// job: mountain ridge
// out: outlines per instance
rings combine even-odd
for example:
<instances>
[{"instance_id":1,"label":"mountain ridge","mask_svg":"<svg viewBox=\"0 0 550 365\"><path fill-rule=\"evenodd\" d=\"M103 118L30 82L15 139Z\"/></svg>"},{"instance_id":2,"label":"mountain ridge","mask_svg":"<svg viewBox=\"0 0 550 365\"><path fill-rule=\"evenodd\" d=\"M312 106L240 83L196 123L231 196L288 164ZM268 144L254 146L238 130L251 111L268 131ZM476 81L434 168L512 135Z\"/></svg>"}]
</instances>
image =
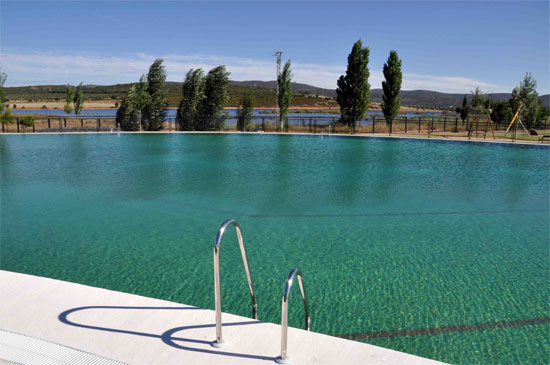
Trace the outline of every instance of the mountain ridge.
<instances>
[{"instance_id":1,"label":"mountain ridge","mask_svg":"<svg viewBox=\"0 0 550 365\"><path fill-rule=\"evenodd\" d=\"M426 108L448 109L453 110L458 106L462 105L464 94L460 93L446 93L428 90L401 90L401 102L403 106ZM237 106L245 90L249 87L253 87L259 105L267 107L275 105L275 96L277 84L275 80L268 81L254 80L238 81L230 80L228 106ZM307 84L292 82L291 86L294 94L293 106L335 106L336 90L318 87ZM5 95L8 100L64 100L65 85L31 85L33 86L5 87ZM84 85L85 95L92 100L107 99L120 100L134 83L102 85ZM167 81L167 88L170 105L177 105L181 96L181 82ZM371 102L378 103L382 102L383 89L371 89ZM511 98L511 93L494 93L489 95L493 101L507 100ZM550 107L550 94L546 94L538 97L546 107Z\"/></svg>"}]
</instances>

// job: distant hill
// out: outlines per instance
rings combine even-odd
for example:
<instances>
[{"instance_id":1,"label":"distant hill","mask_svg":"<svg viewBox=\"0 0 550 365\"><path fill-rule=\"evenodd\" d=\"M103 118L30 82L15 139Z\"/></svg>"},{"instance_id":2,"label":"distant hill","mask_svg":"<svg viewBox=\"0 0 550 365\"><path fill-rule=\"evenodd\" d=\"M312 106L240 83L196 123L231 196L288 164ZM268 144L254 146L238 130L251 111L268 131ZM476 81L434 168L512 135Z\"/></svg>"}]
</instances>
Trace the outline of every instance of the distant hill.
<instances>
[{"instance_id":1,"label":"distant hill","mask_svg":"<svg viewBox=\"0 0 550 365\"><path fill-rule=\"evenodd\" d=\"M66 85L39 85L37 86L9 87L5 87L5 96L9 102L14 101L65 101ZM227 106L238 106L240 101L248 87L252 87L255 99L255 105L265 107L276 107L276 94L275 83L273 88L269 87L257 87L239 84L238 82L230 82L229 89L229 98ZM84 85L83 88L85 99L90 100L113 100L113 102L120 100L124 97L130 87L136 84L131 83L127 84L103 85ZM296 92L292 100L293 106L312 107L334 107L337 105L334 99L323 96L318 96L308 93ZM166 82L169 105L173 107L177 107L181 99L182 87L182 82Z\"/></svg>"},{"instance_id":2,"label":"distant hill","mask_svg":"<svg viewBox=\"0 0 550 365\"><path fill-rule=\"evenodd\" d=\"M462 105L464 94L460 93L444 93L427 90L403 90L401 93L402 104L408 106L417 106L429 108L433 107L440 108L455 108ZM292 91L307 94L318 95L335 98L336 94L335 89L327 89L299 83L291 83ZM237 85L256 87L262 87L276 89L276 81L261 81L253 80L251 81L232 81L231 83ZM383 89L371 89L371 101L378 103L382 102ZM511 93L496 93L491 95L491 99L495 101L503 100L507 100L511 98ZM539 96L545 106L550 107L550 94Z\"/></svg>"},{"instance_id":3,"label":"distant hill","mask_svg":"<svg viewBox=\"0 0 550 365\"><path fill-rule=\"evenodd\" d=\"M444 93L426 90L401 91L402 105L415 107L445 109L453 109L461 105L464 94L452 93ZM276 81L253 81L230 81L228 106L238 106L245 90L250 87L254 90L256 106L271 107L275 106ZM335 89L327 89L299 83L292 83L293 95L292 106L315 107L337 106L335 101L336 93ZM43 101L65 100L65 85L41 85L39 86L5 87L5 95L8 100ZM114 85L84 85L85 97L90 100L120 100L133 84L118 84ZM170 106L177 106L181 98L181 82L167 82L168 95ZM382 89L372 89L371 94L371 101L377 103L382 102ZM491 100L507 100L511 98L511 93L496 93L491 95ZM550 93L539 97L545 106L550 107Z\"/></svg>"},{"instance_id":4,"label":"distant hill","mask_svg":"<svg viewBox=\"0 0 550 365\"><path fill-rule=\"evenodd\" d=\"M306 84L296 83L291 83L291 87L294 93L302 93L308 95L316 95L334 98L336 97L336 93L335 89L326 89ZM263 81L254 80L250 81L231 81L231 84L240 86L249 87L259 87L273 89L277 89L277 83L275 80L271 81Z\"/></svg>"}]
</instances>

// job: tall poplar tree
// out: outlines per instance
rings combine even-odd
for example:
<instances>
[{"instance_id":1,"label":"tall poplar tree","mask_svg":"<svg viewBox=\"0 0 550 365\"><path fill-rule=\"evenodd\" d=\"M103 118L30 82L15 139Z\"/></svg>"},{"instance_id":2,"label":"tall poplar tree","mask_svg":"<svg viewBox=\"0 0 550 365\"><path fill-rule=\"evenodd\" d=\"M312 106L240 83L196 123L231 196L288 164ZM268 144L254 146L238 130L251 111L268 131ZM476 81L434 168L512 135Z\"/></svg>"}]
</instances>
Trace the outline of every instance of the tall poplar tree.
<instances>
[{"instance_id":1,"label":"tall poplar tree","mask_svg":"<svg viewBox=\"0 0 550 365\"><path fill-rule=\"evenodd\" d=\"M204 95L204 77L202 69L191 70L189 70L183 83L182 90L183 97L179 105L176 116L176 121L178 124L180 130L196 130L197 124L197 114L200 103Z\"/></svg>"},{"instance_id":2,"label":"tall poplar tree","mask_svg":"<svg viewBox=\"0 0 550 365\"><path fill-rule=\"evenodd\" d=\"M3 112L6 107L5 108L4 100L5 96L4 95L4 84L7 79L7 74L2 72L0 67L0 113Z\"/></svg>"},{"instance_id":3,"label":"tall poplar tree","mask_svg":"<svg viewBox=\"0 0 550 365\"><path fill-rule=\"evenodd\" d=\"M14 118L8 105L4 104L5 96L3 87L5 82L7 79L7 74L2 72L0 67L0 123L5 124L9 124L13 123Z\"/></svg>"},{"instance_id":4,"label":"tall poplar tree","mask_svg":"<svg viewBox=\"0 0 550 365\"><path fill-rule=\"evenodd\" d=\"M281 73L278 77L278 89L279 91L277 97L279 109L280 131L287 130L288 128L288 122L286 118L291 101L292 96L291 85L292 74L290 69L291 65L290 59L285 64Z\"/></svg>"},{"instance_id":5,"label":"tall poplar tree","mask_svg":"<svg viewBox=\"0 0 550 365\"><path fill-rule=\"evenodd\" d=\"M248 88L245 92L242 100L240 104L240 108L237 111L237 129L240 131L248 131L250 127L254 108L254 94L252 89Z\"/></svg>"},{"instance_id":6,"label":"tall poplar tree","mask_svg":"<svg viewBox=\"0 0 550 365\"><path fill-rule=\"evenodd\" d=\"M462 106L456 108L456 112L459 113L461 119L463 123L464 125L464 123L467 118L469 114L469 107L468 102L467 95L465 94L463 99Z\"/></svg>"},{"instance_id":7,"label":"tall poplar tree","mask_svg":"<svg viewBox=\"0 0 550 365\"><path fill-rule=\"evenodd\" d=\"M135 88L133 95L131 95L132 106L135 110L136 115L138 119L137 123L138 125L138 130L142 130L143 125L142 124L143 116L145 109L150 102L151 101L151 97L148 92L148 88L147 79L146 75L141 75L139 82Z\"/></svg>"},{"instance_id":8,"label":"tall poplar tree","mask_svg":"<svg viewBox=\"0 0 550 365\"><path fill-rule=\"evenodd\" d=\"M143 120L142 124L144 129L150 131L157 131L163 129L163 123L167 113L166 109L168 105L166 86L166 75L164 67L162 64L163 59L156 59L149 69L147 76L147 92L149 95L149 100L143 111Z\"/></svg>"},{"instance_id":9,"label":"tall poplar tree","mask_svg":"<svg viewBox=\"0 0 550 365\"><path fill-rule=\"evenodd\" d=\"M140 131L141 115L141 111L136 106L136 101L137 87L134 85L130 87L130 88L126 96L122 99L121 104L117 111L116 116L116 121L118 127L119 125L121 129L127 131Z\"/></svg>"},{"instance_id":10,"label":"tall poplar tree","mask_svg":"<svg viewBox=\"0 0 550 365\"><path fill-rule=\"evenodd\" d=\"M74 99L73 99L75 115L79 116L81 114L83 106L84 100L83 92L82 87L83 83L81 82L74 90Z\"/></svg>"},{"instance_id":11,"label":"tall poplar tree","mask_svg":"<svg viewBox=\"0 0 550 365\"><path fill-rule=\"evenodd\" d=\"M341 117L341 121L346 124L351 128L353 133L355 133L356 122L364 117L369 108L370 96L370 87L368 80L370 75L368 67L369 55L370 52L368 47L362 47L362 41L358 40L353 46L351 53L348 56L348 62L346 74L341 76L337 83L337 101L340 107Z\"/></svg>"},{"instance_id":12,"label":"tall poplar tree","mask_svg":"<svg viewBox=\"0 0 550 365\"><path fill-rule=\"evenodd\" d=\"M383 67L383 73L386 80L382 82L383 94L382 110L387 121L395 118L398 114L401 106L400 95L402 80L402 73L401 68L402 64L402 60L400 60L396 51L392 50L386 63Z\"/></svg>"},{"instance_id":13,"label":"tall poplar tree","mask_svg":"<svg viewBox=\"0 0 550 365\"><path fill-rule=\"evenodd\" d=\"M65 113L70 114L73 110L73 105L75 93L75 89L72 85L68 84L67 83L66 90L66 101L64 107L64 109Z\"/></svg>"},{"instance_id":14,"label":"tall poplar tree","mask_svg":"<svg viewBox=\"0 0 550 365\"><path fill-rule=\"evenodd\" d=\"M201 101L198 109L196 130L206 131L207 130L219 130L224 128L225 120L221 113L228 99L228 89L229 79L228 77L230 73L226 71L225 66L221 65L214 68L209 71L205 79L204 86L204 96Z\"/></svg>"}]
</instances>

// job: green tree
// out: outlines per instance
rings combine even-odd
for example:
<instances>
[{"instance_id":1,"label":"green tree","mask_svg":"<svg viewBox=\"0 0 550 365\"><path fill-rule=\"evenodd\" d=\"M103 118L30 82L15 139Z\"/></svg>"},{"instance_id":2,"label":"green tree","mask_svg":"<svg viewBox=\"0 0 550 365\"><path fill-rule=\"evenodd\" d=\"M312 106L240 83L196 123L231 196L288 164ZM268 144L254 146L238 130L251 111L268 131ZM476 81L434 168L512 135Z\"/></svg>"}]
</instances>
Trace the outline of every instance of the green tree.
<instances>
[{"instance_id":1,"label":"green tree","mask_svg":"<svg viewBox=\"0 0 550 365\"><path fill-rule=\"evenodd\" d=\"M512 109L509 102L505 100L495 102L491 104L491 120L498 123L510 121L513 117L512 113Z\"/></svg>"},{"instance_id":2,"label":"green tree","mask_svg":"<svg viewBox=\"0 0 550 365\"><path fill-rule=\"evenodd\" d=\"M282 71L278 77L277 81L278 83L278 93L277 97L279 109L280 130L283 131L283 129L288 130L288 121L286 117L287 116L292 97L291 84L292 75L290 67L291 67L291 63L289 59L285 64Z\"/></svg>"},{"instance_id":3,"label":"green tree","mask_svg":"<svg viewBox=\"0 0 550 365\"><path fill-rule=\"evenodd\" d=\"M353 46L351 53L348 56L348 62L346 75L341 75L337 83L337 101L340 107L341 121L349 126L354 134L355 132L356 122L364 117L369 108L370 96L370 87L368 80L370 75L368 67L369 55L370 52L368 47L362 47L362 41L358 40Z\"/></svg>"},{"instance_id":4,"label":"green tree","mask_svg":"<svg viewBox=\"0 0 550 365\"><path fill-rule=\"evenodd\" d=\"M151 101L151 97L148 92L148 87L146 75L141 75L139 82L136 87L131 99L133 107L137 113L136 116L138 119L138 130L142 130L142 124L143 116L145 109L150 102Z\"/></svg>"},{"instance_id":5,"label":"green tree","mask_svg":"<svg viewBox=\"0 0 550 365\"><path fill-rule=\"evenodd\" d=\"M537 120L539 107L538 98L538 94L536 90L537 84L535 80L530 73L526 73L524 80L520 83L519 90L519 101L524 105L520 113L522 117L522 122L525 124L526 128L530 128L535 124Z\"/></svg>"},{"instance_id":6,"label":"green tree","mask_svg":"<svg viewBox=\"0 0 550 365\"><path fill-rule=\"evenodd\" d=\"M66 90L66 100L64 108L64 110L66 114L70 114L73 110L73 105L75 93L75 89L72 85L68 84L67 83Z\"/></svg>"},{"instance_id":7,"label":"green tree","mask_svg":"<svg viewBox=\"0 0 550 365\"><path fill-rule=\"evenodd\" d=\"M117 111L116 116L116 123L122 130L127 131L136 131L140 130L141 110L136 108L135 104L137 89L135 85L134 85L129 88L127 95L122 99L120 106Z\"/></svg>"},{"instance_id":8,"label":"green tree","mask_svg":"<svg viewBox=\"0 0 550 365\"><path fill-rule=\"evenodd\" d=\"M400 95L402 80L402 71L401 73L402 60L400 60L396 51L392 50L386 63L383 67L383 72L385 79L382 83L383 90L382 105L382 110L387 121L397 116L401 107Z\"/></svg>"},{"instance_id":9,"label":"green tree","mask_svg":"<svg viewBox=\"0 0 550 365\"><path fill-rule=\"evenodd\" d=\"M240 104L240 108L237 111L237 129L240 131L248 131L250 128L254 107L254 94L252 89L248 88L245 92L242 100Z\"/></svg>"},{"instance_id":10,"label":"green tree","mask_svg":"<svg viewBox=\"0 0 550 365\"><path fill-rule=\"evenodd\" d=\"M538 113L537 117L537 121L542 120L546 120L549 116L550 118L550 109L544 105L540 99L538 100L539 104Z\"/></svg>"},{"instance_id":11,"label":"green tree","mask_svg":"<svg viewBox=\"0 0 550 365\"><path fill-rule=\"evenodd\" d=\"M164 66L162 65L163 59L156 59L149 69L147 76L147 92L149 99L145 106L142 114L143 118L142 125L145 130L152 131L157 131L162 129L166 114L166 109L168 105L166 86L166 75Z\"/></svg>"},{"instance_id":12,"label":"green tree","mask_svg":"<svg viewBox=\"0 0 550 365\"><path fill-rule=\"evenodd\" d=\"M34 124L34 119L32 115L26 115L19 120L19 124L23 126L23 131L27 130L26 129L26 127L32 127Z\"/></svg>"},{"instance_id":13,"label":"green tree","mask_svg":"<svg viewBox=\"0 0 550 365\"><path fill-rule=\"evenodd\" d=\"M194 70L189 70L183 83L182 90L183 97L179 105L176 116L176 121L178 124L180 130L196 130L197 126L197 116L200 103L204 96L204 83L205 83L203 71L199 69Z\"/></svg>"},{"instance_id":14,"label":"green tree","mask_svg":"<svg viewBox=\"0 0 550 365\"><path fill-rule=\"evenodd\" d=\"M468 102L467 95L465 94L463 99L462 106L456 108L456 112L459 113L461 119L463 123L465 122L468 117L469 113L469 107Z\"/></svg>"},{"instance_id":15,"label":"green tree","mask_svg":"<svg viewBox=\"0 0 550 365\"><path fill-rule=\"evenodd\" d=\"M471 92L471 111L472 111L477 114L482 114L486 112L487 110L487 105L488 107L487 100L488 100L485 94L481 91L479 87L475 87L477 88L475 90Z\"/></svg>"},{"instance_id":16,"label":"green tree","mask_svg":"<svg viewBox=\"0 0 550 365\"><path fill-rule=\"evenodd\" d=\"M7 74L2 72L0 67L0 113L2 113L6 107L4 103L5 99L4 90L4 86L5 82L7 79Z\"/></svg>"},{"instance_id":17,"label":"green tree","mask_svg":"<svg viewBox=\"0 0 550 365\"><path fill-rule=\"evenodd\" d=\"M209 71L205 79L204 86L204 96L200 102L198 110L196 130L206 131L207 130L219 130L223 129L225 122L222 112L228 97L229 72L226 71L225 66L221 65L214 68Z\"/></svg>"},{"instance_id":18,"label":"green tree","mask_svg":"<svg viewBox=\"0 0 550 365\"><path fill-rule=\"evenodd\" d=\"M80 115L83 107L84 99L82 88L83 83L81 82L74 90L74 97L73 101L74 105L74 109L76 116Z\"/></svg>"},{"instance_id":19,"label":"green tree","mask_svg":"<svg viewBox=\"0 0 550 365\"><path fill-rule=\"evenodd\" d=\"M11 110L8 106L8 108L4 109L0 115L0 122L3 124L10 124L14 123L15 119L12 113L11 114Z\"/></svg>"},{"instance_id":20,"label":"green tree","mask_svg":"<svg viewBox=\"0 0 550 365\"><path fill-rule=\"evenodd\" d=\"M516 87L512 90L511 99L509 99L509 103L512 110L512 113L515 115L521 103L520 99L519 88L520 87Z\"/></svg>"}]
</instances>

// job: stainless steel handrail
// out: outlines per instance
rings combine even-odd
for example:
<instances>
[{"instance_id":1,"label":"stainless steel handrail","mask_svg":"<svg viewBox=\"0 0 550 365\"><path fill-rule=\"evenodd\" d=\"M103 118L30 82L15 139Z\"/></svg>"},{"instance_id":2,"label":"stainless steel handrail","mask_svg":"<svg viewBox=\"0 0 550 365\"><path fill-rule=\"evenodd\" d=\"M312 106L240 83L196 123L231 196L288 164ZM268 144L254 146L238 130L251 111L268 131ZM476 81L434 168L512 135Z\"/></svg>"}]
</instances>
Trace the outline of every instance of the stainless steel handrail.
<instances>
[{"instance_id":1,"label":"stainless steel handrail","mask_svg":"<svg viewBox=\"0 0 550 365\"><path fill-rule=\"evenodd\" d=\"M283 364L290 363L290 358L287 353L288 313L288 302L290 291L294 278L297 277L300 290L304 306L305 316L305 330L310 331L310 317L308 304L304 286L303 287L302 275L298 268L295 268L291 270L286 282L282 299L281 333L281 356L276 358L276 362Z\"/></svg>"},{"instance_id":2,"label":"stainless steel handrail","mask_svg":"<svg viewBox=\"0 0 550 365\"><path fill-rule=\"evenodd\" d=\"M219 347L223 346L222 330L221 307L220 271L219 268L219 251L220 243L226 228L232 224L235 228L239 244L245 270L247 276L248 284L252 301L252 318L257 320L257 303L248 263L241 230L236 220L232 219L229 219L224 221L220 227L217 234L214 247L214 269L215 291L216 330L216 340L211 344L215 347Z\"/></svg>"}]
</instances>

